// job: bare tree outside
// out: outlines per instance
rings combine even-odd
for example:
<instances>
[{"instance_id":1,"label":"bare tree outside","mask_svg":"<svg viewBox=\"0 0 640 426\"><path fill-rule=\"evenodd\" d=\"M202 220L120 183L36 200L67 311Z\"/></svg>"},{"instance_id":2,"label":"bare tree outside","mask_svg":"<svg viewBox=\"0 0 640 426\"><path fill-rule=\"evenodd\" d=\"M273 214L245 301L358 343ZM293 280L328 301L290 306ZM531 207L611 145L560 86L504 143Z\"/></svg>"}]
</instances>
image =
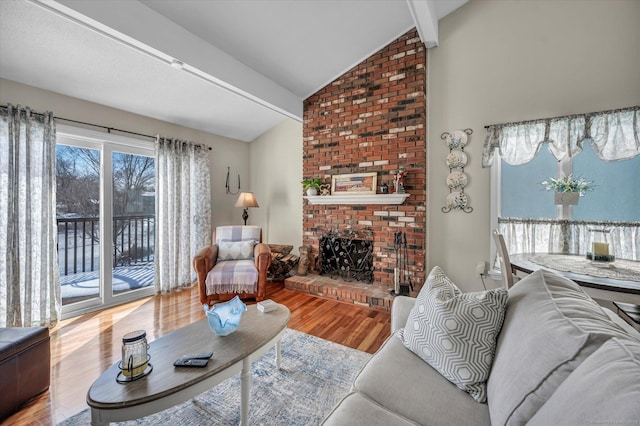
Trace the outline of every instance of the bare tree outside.
<instances>
[{"instance_id":1,"label":"bare tree outside","mask_svg":"<svg viewBox=\"0 0 640 426\"><path fill-rule=\"evenodd\" d=\"M57 200L56 210L58 218L72 215L79 215L87 217L99 217L99 199L95 198L99 192L100 163L99 151L58 145L56 153L56 166L57 174L56 178L57 188L56 196Z\"/></svg>"},{"instance_id":2,"label":"bare tree outside","mask_svg":"<svg viewBox=\"0 0 640 426\"><path fill-rule=\"evenodd\" d=\"M62 145L58 145L56 153L57 185L57 212L59 232L58 244L61 274L66 275L99 270L100 236L100 188L101 154L99 150ZM155 175L154 158L146 156L115 152L112 157L113 263L114 268L152 264L155 242Z\"/></svg>"}]
</instances>

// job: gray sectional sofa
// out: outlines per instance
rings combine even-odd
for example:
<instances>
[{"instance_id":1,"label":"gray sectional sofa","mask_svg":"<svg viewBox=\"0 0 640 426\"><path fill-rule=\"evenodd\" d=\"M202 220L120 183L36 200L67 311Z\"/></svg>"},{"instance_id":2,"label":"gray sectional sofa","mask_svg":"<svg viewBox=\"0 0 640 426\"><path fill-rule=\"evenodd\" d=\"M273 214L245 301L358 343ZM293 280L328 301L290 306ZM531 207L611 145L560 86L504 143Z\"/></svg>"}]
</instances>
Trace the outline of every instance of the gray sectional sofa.
<instances>
[{"instance_id":1,"label":"gray sectional sofa","mask_svg":"<svg viewBox=\"0 0 640 426\"><path fill-rule=\"evenodd\" d=\"M351 392L343 398L324 421L323 425L523 425L640 424L640 334L610 311L603 309L571 281L550 272L537 271L510 288L503 325L498 336L493 361L487 383L487 403L478 403L467 393L458 388L405 346L398 336L399 330L405 326L416 299L397 296L392 307L392 335L365 366L354 381Z\"/></svg>"}]
</instances>

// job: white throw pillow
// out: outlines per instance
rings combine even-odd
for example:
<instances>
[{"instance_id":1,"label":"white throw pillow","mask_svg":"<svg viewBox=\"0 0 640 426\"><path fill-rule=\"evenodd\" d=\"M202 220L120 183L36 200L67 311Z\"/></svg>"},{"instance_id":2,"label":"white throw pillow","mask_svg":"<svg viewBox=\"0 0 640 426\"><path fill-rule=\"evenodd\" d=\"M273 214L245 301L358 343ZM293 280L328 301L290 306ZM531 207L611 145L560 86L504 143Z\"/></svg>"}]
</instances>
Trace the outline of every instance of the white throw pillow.
<instances>
[{"instance_id":1,"label":"white throw pillow","mask_svg":"<svg viewBox=\"0 0 640 426\"><path fill-rule=\"evenodd\" d=\"M253 259L254 246L256 245L256 241L252 240L248 240L244 241L218 241L218 261L233 260L244 260Z\"/></svg>"},{"instance_id":2,"label":"white throw pillow","mask_svg":"<svg viewBox=\"0 0 640 426\"><path fill-rule=\"evenodd\" d=\"M486 402L486 384L491 368L495 351L497 338L503 323L508 295L507 290L503 288L471 293L462 293L437 265L431 271L409 315L405 328L400 330L398 334L404 345L459 388L467 392L478 402Z\"/></svg>"}]
</instances>

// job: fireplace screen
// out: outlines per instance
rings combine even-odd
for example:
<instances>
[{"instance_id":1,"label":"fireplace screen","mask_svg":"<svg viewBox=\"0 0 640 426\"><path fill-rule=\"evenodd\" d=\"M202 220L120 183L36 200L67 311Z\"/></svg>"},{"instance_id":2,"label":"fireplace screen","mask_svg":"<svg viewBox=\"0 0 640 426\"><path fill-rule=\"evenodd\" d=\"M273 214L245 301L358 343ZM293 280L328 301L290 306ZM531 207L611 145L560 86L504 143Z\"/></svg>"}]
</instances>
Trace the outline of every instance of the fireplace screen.
<instances>
[{"instance_id":1,"label":"fireplace screen","mask_svg":"<svg viewBox=\"0 0 640 426\"><path fill-rule=\"evenodd\" d=\"M320 238L321 270L319 273L329 275L333 278L341 278L347 281L354 280L369 283L373 283L373 239L370 232L364 233L370 237L364 240L362 233L347 232L349 233L341 235L335 232L330 232Z\"/></svg>"}]
</instances>

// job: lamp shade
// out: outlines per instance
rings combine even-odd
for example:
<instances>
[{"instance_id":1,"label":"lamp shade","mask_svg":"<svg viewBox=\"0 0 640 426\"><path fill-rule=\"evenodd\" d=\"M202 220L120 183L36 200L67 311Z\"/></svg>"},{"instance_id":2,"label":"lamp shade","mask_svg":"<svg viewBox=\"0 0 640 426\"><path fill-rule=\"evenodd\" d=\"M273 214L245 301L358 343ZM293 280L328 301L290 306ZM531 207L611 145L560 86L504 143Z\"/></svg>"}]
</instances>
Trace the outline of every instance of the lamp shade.
<instances>
[{"instance_id":1,"label":"lamp shade","mask_svg":"<svg viewBox=\"0 0 640 426\"><path fill-rule=\"evenodd\" d=\"M251 207L259 207L254 194L253 192L241 192L235 204L235 207L242 207L246 208Z\"/></svg>"}]
</instances>

